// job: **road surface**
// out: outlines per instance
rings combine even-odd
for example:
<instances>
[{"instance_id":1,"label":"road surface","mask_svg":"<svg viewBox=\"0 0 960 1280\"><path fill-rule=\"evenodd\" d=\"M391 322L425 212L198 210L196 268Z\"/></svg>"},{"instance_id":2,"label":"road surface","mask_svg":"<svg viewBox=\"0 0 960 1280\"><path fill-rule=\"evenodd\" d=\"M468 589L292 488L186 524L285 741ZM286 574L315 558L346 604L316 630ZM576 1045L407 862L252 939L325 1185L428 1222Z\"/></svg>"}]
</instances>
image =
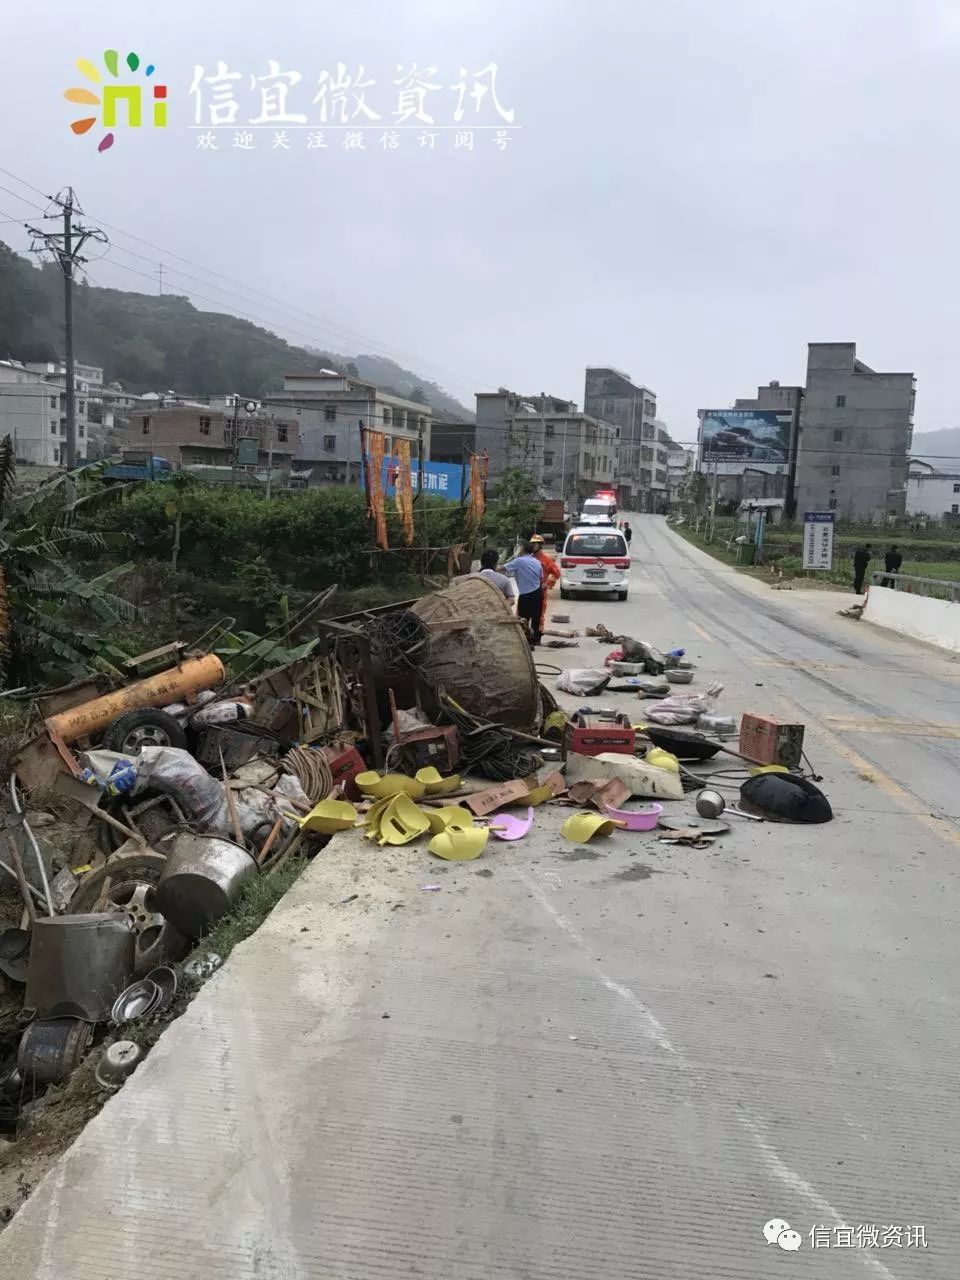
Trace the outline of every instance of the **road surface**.
<instances>
[{"instance_id":1,"label":"road surface","mask_svg":"<svg viewBox=\"0 0 960 1280\"><path fill-rule=\"evenodd\" d=\"M762 709L806 722L808 749L837 814L829 826L809 828L740 822L708 853L658 844L655 835L621 833L595 847L568 845L558 834L564 810L541 810L527 840L490 849L478 863L441 864L420 847L377 851L351 835L334 839L255 937L242 945L38 1189L0 1239L2 1274L46 1280L314 1280L383 1280L413 1276L434 1280L750 1280L788 1275L953 1280L958 1270L958 859L958 662L835 614L850 597L770 590L718 566L650 517L636 516L632 589L628 602L570 602L574 626L596 621L696 658L699 683L722 680L727 710ZM801 1241L796 1253L766 1242L761 1228L772 1218L788 1222ZM540 656L593 664L606 649L586 639L579 649Z\"/></svg>"}]
</instances>

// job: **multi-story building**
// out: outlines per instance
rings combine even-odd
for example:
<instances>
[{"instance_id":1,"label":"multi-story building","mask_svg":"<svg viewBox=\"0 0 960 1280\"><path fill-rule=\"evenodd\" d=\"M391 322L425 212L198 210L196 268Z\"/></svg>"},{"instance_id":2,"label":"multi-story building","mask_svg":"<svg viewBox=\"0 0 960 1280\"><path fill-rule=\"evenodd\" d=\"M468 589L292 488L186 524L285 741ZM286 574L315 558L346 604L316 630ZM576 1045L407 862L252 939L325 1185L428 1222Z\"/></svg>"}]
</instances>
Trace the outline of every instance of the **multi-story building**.
<instances>
[{"instance_id":1,"label":"multi-story building","mask_svg":"<svg viewBox=\"0 0 960 1280\"><path fill-rule=\"evenodd\" d=\"M909 464L906 505L906 515L911 516L924 516L936 519L960 520L960 469L955 458L953 466L938 467L922 459L912 458Z\"/></svg>"},{"instance_id":2,"label":"multi-story building","mask_svg":"<svg viewBox=\"0 0 960 1280\"><path fill-rule=\"evenodd\" d=\"M619 436L619 429L614 425L580 411L575 403L544 394L533 397L520 395L502 388L496 393L477 393L476 421L474 431L474 448L489 455L489 478L494 482L506 469L519 468L531 476L542 496L570 501L587 495L599 485L611 487L616 483Z\"/></svg>"},{"instance_id":3,"label":"multi-story building","mask_svg":"<svg viewBox=\"0 0 960 1280\"><path fill-rule=\"evenodd\" d=\"M667 445L665 428L657 420L657 394L645 386L634 384L629 375L613 367L587 367L585 375L584 407L586 412L618 426L620 430L618 477L619 502L622 509L645 511L660 511L667 499Z\"/></svg>"},{"instance_id":4,"label":"multi-story building","mask_svg":"<svg viewBox=\"0 0 960 1280\"><path fill-rule=\"evenodd\" d=\"M668 502L671 508L678 506L686 497L691 477L694 473L696 460L695 451L672 442L668 449L667 466L667 492Z\"/></svg>"},{"instance_id":5,"label":"multi-story building","mask_svg":"<svg viewBox=\"0 0 960 1280\"><path fill-rule=\"evenodd\" d=\"M906 505L909 451L911 446L916 386L915 374L907 372L877 372L858 359L854 342L810 343L796 457L795 491L797 512L834 510L844 517L879 518L904 515Z\"/></svg>"},{"instance_id":6,"label":"multi-story building","mask_svg":"<svg viewBox=\"0 0 960 1280\"><path fill-rule=\"evenodd\" d=\"M247 413L241 404L235 408L173 398L159 401L154 405L140 406L130 413L127 429L127 448L141 450L166 459L176 468L199 465L264 467L271 463L274 469L289 470L299 448L299 422L294 416L276 417L262 411ZM256 447L242 445L244 440L256 440Z\"/></svg>"},{"instance_id":7,"label":"multi-story building","mask_svg":"<svg viewBox=\"0 0 960 1280\"><path fill-rule=\"evenodd\" d=\"M56 466L66 462L66 402L65 377L58 381L55 365L30 366L13 360L2 360L0 364L0 438L9 434L14 443L16 457L21 461L43 466ZM77 377L76 384L77 459L82 461L87 455L88 429L86 384Z\"/></svg>"},{"instance_id":8,"label":"multi-story building","mask_svg":"<svg viewBox=\"0 0 960 1280\"><path fill-rule=\"evenodd\" d=\"M299 427L298 466L311 470L311 484L338 483L359 483L361 467L361 447L360 426L383 432L387 438L386 453L390 456L398 440L408 440L414 459L422 443L424 460L430 459L432 408L426 405L387 393L373 384L324 368L316 373L285 374L283 390L269 395L262 400L265 411L282 410L287 417L295 417Z\"/></svg>"}]
</instances>

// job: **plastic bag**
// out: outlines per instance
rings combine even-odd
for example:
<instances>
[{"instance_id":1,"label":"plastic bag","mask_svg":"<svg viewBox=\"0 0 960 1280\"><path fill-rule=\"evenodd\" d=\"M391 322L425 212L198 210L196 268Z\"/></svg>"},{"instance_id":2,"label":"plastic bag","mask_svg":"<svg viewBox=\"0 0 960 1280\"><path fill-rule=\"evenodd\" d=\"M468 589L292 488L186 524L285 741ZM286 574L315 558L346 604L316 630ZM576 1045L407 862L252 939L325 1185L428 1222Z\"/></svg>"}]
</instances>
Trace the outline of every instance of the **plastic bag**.
<instances>
[{"instance_id":1,"label":"plastic bag","mask_svg":"<svg viewBox=\"0 0 960 1280\"><path fill-rule=\"evenodd\" d=\"M716 701L723 689L722 683L713 683L703 693L691 694L673 694L659 702L653 703L643 709L644 718L656 724L666 725L694 724L700 715L714 713L716 706Z\"/></svg>"},{"instance_id":2,"label":"plastic bag","mask_svg":"<svg viewBox=\"0 0 960 1280\"><path fill-rule=\"evenodd\" d=\"M600 692L605 689L611 678L609 672L601 669L569 669L562 672L556 681L556 689L579 696L589 696Z\"/></svg>"},{"instance_id":3,"label":"plastic bag","mask_svg":"<svg viewBox=\"0 0 960 1280\"><path fill-rule=\"evenodd\" d=\"M188 816L195 820L203 830L227 834L231 826L222 782L216 779L185 749L166 747L143 747L140 753L138 774L133 794L139 794L147 790L158 791L172 796Z\"/></svg>"},{"instance_id":4,"label":"plastic bag","mask_svg":"<svg viewBox=\"0 0 960 1280\"><path fill-rule=\"evenodd\" d=\"M200 726L222 724L245 719L251 714L252 708L250 703L242 700L224 700L207 707L202 708L193 715L191 722L194 726Z\"/></svg>"}]
</instances>

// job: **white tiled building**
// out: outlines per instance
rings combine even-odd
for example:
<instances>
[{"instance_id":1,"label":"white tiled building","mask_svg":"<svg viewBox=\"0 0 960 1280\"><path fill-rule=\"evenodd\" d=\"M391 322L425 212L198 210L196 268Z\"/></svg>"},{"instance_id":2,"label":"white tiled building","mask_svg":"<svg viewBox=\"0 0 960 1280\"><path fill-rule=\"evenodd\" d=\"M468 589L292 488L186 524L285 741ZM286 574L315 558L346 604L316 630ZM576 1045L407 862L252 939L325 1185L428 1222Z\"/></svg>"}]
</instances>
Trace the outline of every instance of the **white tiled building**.
<instances>
[{"instance_id":1,"label":"white tiled building","mask_svg":"<svg viewBox=\"0 0 960 1280\"><path fill-rule=\"evenodd\" d=\"M3 360L0 364L0 437L10 436L14 443L15 455L19 460L38 465L57 466L66 460L66 377L57 378L57 365L25 365L17 361ZM87 457L88 425L88 390L89 382L80 379L78 371L76 396L77 456L81 460Z\"/></svg>"}]
</instances>

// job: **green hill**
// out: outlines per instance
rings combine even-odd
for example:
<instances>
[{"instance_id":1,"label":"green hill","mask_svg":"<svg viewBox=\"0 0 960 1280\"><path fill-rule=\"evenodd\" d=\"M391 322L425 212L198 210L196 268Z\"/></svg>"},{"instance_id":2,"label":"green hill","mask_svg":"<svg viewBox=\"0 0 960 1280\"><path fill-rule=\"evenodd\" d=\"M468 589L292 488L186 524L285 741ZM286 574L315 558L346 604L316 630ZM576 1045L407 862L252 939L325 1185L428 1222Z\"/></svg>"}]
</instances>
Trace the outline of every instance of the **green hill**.
<instances>
[{"instance_id":1,"label":"green hill","mask_svg":"<svg viewBox=\"0 0 960 1280\"><path fill-rule=\"evenodd\" d=\"M284 372L306 372L323 366L347 369L351 363L362 376L398 394L410 396L418 387L439 418L471 419L470 411L435 384L383 357L314 351L292 345L275 334L252 323L224 313L200 311L187 298L173 294L153 296L78 283L75 289L75 353L78 361L104 367L106 381L118 381L133 392L176 390L184 394L205 395L238 391L255 396L280 389ZM0 357L26 361L62 358L62 279L58 268L50 263L38 268L0 242Z\"/></svg>"}]
</instances>

